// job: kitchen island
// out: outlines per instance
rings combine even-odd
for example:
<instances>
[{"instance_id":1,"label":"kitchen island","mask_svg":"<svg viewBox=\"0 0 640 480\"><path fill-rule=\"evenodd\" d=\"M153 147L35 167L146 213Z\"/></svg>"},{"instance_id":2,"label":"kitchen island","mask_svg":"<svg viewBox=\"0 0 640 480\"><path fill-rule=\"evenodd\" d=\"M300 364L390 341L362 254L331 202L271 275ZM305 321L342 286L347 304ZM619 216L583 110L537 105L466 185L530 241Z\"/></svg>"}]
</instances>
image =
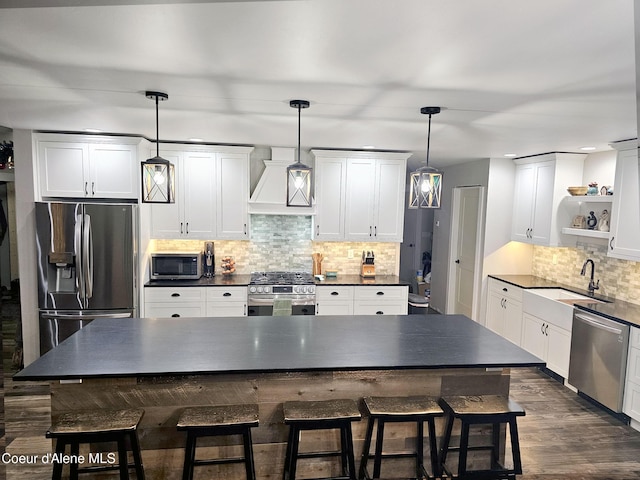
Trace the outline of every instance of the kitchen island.
<instances>
[{"instance_id":1,"label":"kitchen island","mask_svg":"<svg viewBox=\"0 0 640 480\"><path fill-rule=\"evenodd\" d=\"M96 320L17 374L15 380L52 380L52 416L68 410L130 407L139 406L145 409L140 435L147 478L179 479L185 438L174 428L181 409L188 405L245 403L254 402L259 405L260 425L253 433L258 478L273 478L281 475L287 429L282 421L282 401L339 398L359 399L366 395L402 395L509 394L509 368L545 365L541 360L462 315L403 316L299 316L283 317L123 319ZM361 449L365 421L353 426L356 452ZM224 471L214 473L217 478L232 478L243 471L227 466ZM326 464L318 462L307 466L316 477L326 474ZM398 434L400 445L414 433L408 429ZM82 379L82 383L60 383L56 380ZM326 441L336 440L333 436L325 436Z\"/></svg>"}]
</instances>

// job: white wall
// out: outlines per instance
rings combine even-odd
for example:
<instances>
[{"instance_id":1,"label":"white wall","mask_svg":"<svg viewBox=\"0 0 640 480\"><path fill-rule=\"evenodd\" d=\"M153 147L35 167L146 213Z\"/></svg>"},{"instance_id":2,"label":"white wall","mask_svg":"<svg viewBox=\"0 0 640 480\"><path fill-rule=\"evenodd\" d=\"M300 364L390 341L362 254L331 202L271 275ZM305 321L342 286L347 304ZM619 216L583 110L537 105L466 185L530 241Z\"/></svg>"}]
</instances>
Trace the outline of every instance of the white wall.
<instances>
[{"instance_id":1,"label":"white wall","mask_svg":"<svg viewBox=\"0 0 640 480\"><path fill-rule=\"evenodd\" d=\"M591 182L597 182L599 187L606 186L613 186L614 182L617 150L612 150L610 151L598 152L587 155L584 161L583 180L582 185L587 185Z\"/></svg>"}]
</instances>

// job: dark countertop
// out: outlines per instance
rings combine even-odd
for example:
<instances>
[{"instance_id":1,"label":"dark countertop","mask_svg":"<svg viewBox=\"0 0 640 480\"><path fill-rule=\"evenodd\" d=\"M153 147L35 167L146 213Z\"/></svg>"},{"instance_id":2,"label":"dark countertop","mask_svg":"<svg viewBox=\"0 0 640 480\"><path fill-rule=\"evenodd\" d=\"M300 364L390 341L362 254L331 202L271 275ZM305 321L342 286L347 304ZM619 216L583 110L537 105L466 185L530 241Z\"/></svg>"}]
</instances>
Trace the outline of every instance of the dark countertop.
<instances>
[{"instance_id":1,"label":"dark countertop","mask_svg":"<svg viewBox=\"0 0 640 480\"><path fill-rule=\"evenodd\" d=\"M14 380L51 380L81 378L135 377L144 376L309 371L431 368L432 369L453 368L543 366L543 361L463 315L434 315L368 316L332 316L244 317L226 318L98 319L76 333L14 376Z\"/></svg>"},{"instance_id":2,"label":"dark countertop","mask_svg":"<svg viewBox=\"0 0 640 480\"><path fill-rule=\"evenodd\" d=\"M197 280L151 280L146 283L144 287L173 287L228 286L247 286L250 281L250 274L236 274L225 276L219 274L209 278L202 277ZM316 280L316 285L365 285L388 286L406 286L411 285L407 282L399 279L399 277L394 275L378 275L374 278L363 278L358 275L348 275L340 274L335 278L327 278L325 275L325 281Z\"/></svg>"},{"instance_id":3,"label":"dark countertop","mask_svg":"<svg viewBox=\"0 0 640 480\"><path fill-rule=\"evenodd\" d=\"M597 314L608 318L631 326L640 327L640 305L630 303L618 300L614 298L596 294L592 297L607 303L577 304L576 307L582 310ZM560 288L587 296L590 296L587 290L583 290L560 283L551 281L543 278L530 275L489 275L489 277L494 278L525 289L554 288Z\"/></svg>"}]
</instances>

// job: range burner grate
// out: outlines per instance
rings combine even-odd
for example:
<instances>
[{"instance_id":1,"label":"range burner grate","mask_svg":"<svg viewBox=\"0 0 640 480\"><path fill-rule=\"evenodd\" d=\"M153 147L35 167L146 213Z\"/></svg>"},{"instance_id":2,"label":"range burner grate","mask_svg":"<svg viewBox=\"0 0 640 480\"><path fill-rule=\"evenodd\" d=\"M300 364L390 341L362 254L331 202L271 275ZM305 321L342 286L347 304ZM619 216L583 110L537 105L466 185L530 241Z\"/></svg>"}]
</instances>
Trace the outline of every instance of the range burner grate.
<instances>
[{"instance_id":1,"label":"range burner grate","mask_svg":"<svg viewBox=\"0 0 640 480\"><path fill-rule=\"evenodd\" d=\"M250 279L250 284L259 285L296 285L313 284L314 282L313 276L309 273L305 272L252 272Z\"/></svg>"}]
</instances>

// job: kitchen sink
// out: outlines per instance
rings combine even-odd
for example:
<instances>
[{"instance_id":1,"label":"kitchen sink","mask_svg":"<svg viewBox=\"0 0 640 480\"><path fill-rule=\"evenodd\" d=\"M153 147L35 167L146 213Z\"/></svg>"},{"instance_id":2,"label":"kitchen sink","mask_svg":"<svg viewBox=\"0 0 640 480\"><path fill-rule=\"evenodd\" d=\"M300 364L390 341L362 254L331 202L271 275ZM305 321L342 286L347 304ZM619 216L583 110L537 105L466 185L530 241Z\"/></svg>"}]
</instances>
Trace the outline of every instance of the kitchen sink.
<instances>
[{"instance_id":1,"label":"kitchen sink","mask_svg":"<svg viewBox=\"0 0 640 480\"><path fill-rule=\"evenodd\" d=\"M576 293L560 288L553 288L549 289L527 289L523 291L523 312L530 314L543 320L544 322L553 324L568 331L571 331L574 305L579 304L608 303L588 296Z\"/></svg>"},{"instance_id":2,"label":"kitchen sink","mask_svg":"<svg viewBox=\"0 0 640 480\"><path fill-rule=\"evenodd\" d=\"M560 288L553 288L551 289L536 289L533 293L549 299L558 301L572 305L578 303L582 303L586 304L591 303L608 303L589 296L583 295Z\"/></svg>"}]
</instances>

